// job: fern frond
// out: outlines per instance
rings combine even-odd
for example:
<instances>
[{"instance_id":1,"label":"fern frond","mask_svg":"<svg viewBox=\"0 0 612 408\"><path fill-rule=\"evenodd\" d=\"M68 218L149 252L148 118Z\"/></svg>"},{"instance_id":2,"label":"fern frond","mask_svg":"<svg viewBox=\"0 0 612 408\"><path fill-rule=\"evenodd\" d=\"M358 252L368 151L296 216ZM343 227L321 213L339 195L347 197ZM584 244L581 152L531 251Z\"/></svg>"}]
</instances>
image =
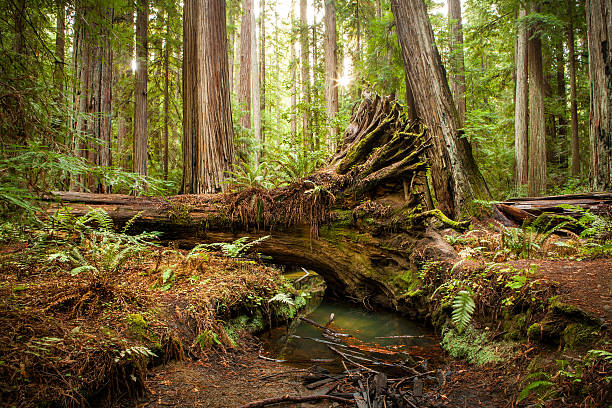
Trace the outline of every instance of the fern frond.
<instances>
[{"instance_id":1,"label":"fern frond","mask_svg":"<svg viewBox=\"0 0 612 408\"><path fill-rule=\"evenodd\" d=\"M462 333L469 323L472 317L473 313L475 309L475 303L471 295L471 293L465 290L461 290L455 297L452 304L453 309L452 316L452 320L453 324L457 327L458 333Z\"/></svg>"},{"instance_id":2,"label":"fern frond","mask_svg":"<svg viewBox=\"0 0 612 408\"><path fill-rule=\"evenodd\" d=\"M278 302L279 303L285 304L291 306L295 306L295 304L293 300L290 295L286 293L280 292L270 299L269 298L268 303Z\"/></svg>"},{"instance_id":3,"label":"fern frond","mask_svg":"<svg viewBox=\"0 0 612 408\"><path fill-rule=\"evenodd\" d=\"M517 399L517 403L521 401L527 397L535 391L541 391L550 388L555 384L553 382L546 380L540 380L531 383L521 390Z\"/></svg>"},{"instance_id":4,"label":"fern frond","mask_svg":"<svg viewBox=\"0 0 612 408\"><path fill-rule=\"evenodd\" d=\"M140 217L142 216L143 212L144 211L141 211L139 212L127 221L127 222L124 226L121 231L122 234L126 234L127 232Z\"/></svg>"}]
</instances>

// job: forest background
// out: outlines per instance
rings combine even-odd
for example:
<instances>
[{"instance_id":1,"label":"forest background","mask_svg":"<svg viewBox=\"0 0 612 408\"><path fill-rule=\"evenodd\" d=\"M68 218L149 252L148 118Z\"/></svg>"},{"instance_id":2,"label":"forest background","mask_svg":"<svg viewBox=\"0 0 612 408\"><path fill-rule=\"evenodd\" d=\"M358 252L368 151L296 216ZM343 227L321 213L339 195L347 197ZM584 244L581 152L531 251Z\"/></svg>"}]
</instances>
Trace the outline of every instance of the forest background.
<instances>
[{"instance_id":1,"label":"forest background","mask_svg":"<svg viewBox=\"0 0 612 408\"><path fill-rule=\"evenodd\" d=\"M183 4L167 0L101 1L1 0L3 10L8 10L0 20L0 145L0 198L6 206L30 207L28 198L53 190L63 190L147 194L172 194L189 191L183 176L186 158L183 141L184 87L190 83L183 76ZM390 1L227 0L226 11L229 86L235 151L229 177L216 189L278 186L306 176L324 164L336 149L355 105L368 91L394 96L403 104L408 98L402 58ZM555 194L589 190L597 185L589 184L589 65L585 3L573 0L526 4L512 0L451 0L446 3L426 1L438 48L463 125L477 162L495 200L527 194L527 176L540 184L530 194ZM542 80L534 82L530 72L527 92L543 94L543 114L533 112L534 106L517 84L527 83L526 68L527 43L531 62L541 59ZM535 148L543 161L534 156L518 140L529 131L515 126L520 115L533 135L543 128L545 145ZM326 63L331 40L338 56L334 75ZM329 105L330 76L338 93L337 107ZM521 175L530 165L544 174ZM544 120L528 124L528 114ZM336 40L330 37L331 26L336 29Z\"/></svg>"}]
</instances>

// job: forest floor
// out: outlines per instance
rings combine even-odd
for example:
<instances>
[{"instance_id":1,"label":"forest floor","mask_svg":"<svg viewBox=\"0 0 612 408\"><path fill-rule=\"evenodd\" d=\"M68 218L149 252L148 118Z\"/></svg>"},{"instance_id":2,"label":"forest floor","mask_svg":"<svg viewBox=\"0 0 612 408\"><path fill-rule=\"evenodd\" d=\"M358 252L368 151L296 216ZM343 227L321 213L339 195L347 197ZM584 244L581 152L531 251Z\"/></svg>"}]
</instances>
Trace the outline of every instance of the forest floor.
<instances>
[{"instance_id":1,"label":"forest floor","mask_svg":"<svg viewBox=\"0 0 612 408\"><path fill-rule=\"evenodd\" d=\"M0 250L0 406L28 406L51 402L64 407L81 405L127 407L234 407L263 398L312 394L303 385L303 373L286 365L259 358L260 348L257 340L244 332L261 330L269 322L293 316L296 311L267 301L281 292L296 300L297 293L281 278L279 271L247 260L226 258L203 251L193 253L163 248L139 248L119 267L110 261L120 256L120 247L91 236L72 246L68 242L77 238L63 232L41 240L40 231L29 231L21 241L7 239ZM447 238L460 255L463 266L449 275L473 285L478 307L472 323L477 333L486 333L487 343L470 352L478 353L489 347L504 349L506 337L512 344L503 359L478 365L470 361L470 356L458 359L448 357L439 369L445 379L428 378L419 407L507 407L541 403L545 406L600 406L612 395L609 360L589 357L588 349L595 348L612 351L609 339L612 320L612 258L579 252L580 245L569 238L552 235L531 248L530 258L518 257L501 232L483 226L460 235L449 231ZM90 264L78 270L65 258L49 255L76 248ZM516 303L514 312L506 320L486 318L485 310L502 310L499 302ZM530 384L531 379L542 380L540 387L518 405L516 396ZM559 329L557 310L565 313L566 324ZM334 401L301 406L341 406ZM509 321L524 321L514 334ZM531 312L518 304L526 299ZM498 281L498 294L491 287Z\"/></svg>"}]
</instances>

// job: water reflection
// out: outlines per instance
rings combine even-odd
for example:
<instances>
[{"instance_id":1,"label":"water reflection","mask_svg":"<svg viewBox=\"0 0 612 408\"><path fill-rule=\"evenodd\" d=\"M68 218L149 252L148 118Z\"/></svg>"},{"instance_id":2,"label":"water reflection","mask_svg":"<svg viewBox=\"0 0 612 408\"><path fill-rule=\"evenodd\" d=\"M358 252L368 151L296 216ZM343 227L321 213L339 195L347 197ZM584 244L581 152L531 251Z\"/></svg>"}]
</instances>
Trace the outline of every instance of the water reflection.
<instances>
[{"instance_id":1,"label":"water reflection","mask_svg":"<svg viewBox=\"0 0 612 408\"><path fill-rule=\"evenodd\" d=\"M412 362L424 359L435 363L440 357L439 339L428 329L418 323L391 312L381 311L372 312L364 310L358 305L333 301L323 296L321 291L319 296L313 294L305 311L308 318L325 326L333 312L334 318L329 326L332 330L351 335L342 339L338 347L354 355L362 357L361 363L366 364L364 359L374 359L397 363L408 360ZM290 364L303 367L313 365L312 359L334 360L334 363L321 364L334 371L341 371L342 367L338 355L329 348L329 342L334 343L334 338L322 337L322 330L296 318L289 326L278 327L261 335L269 357L285 360ZM289 277L296 280L305 273L296 272Z\"/></svg>"}]
</instances>

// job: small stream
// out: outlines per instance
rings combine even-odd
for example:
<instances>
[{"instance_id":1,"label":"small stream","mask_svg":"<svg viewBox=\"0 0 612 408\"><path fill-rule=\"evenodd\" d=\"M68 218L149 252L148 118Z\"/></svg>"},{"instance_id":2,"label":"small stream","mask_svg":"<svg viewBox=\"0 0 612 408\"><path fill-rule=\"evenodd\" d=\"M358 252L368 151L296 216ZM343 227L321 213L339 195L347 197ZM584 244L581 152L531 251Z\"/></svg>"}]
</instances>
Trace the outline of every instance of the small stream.
<instances>
[{"instance_id":1,"label":"small stream","mask_svg":"<svg viewBox=\"0 0 612 408\"><path fill-rule=\"evenodd\" d=\"M421 324L389 311L367 311L358 304L342 302L328 298L322 290L313 294L301 315L323 325L327 324L333 314L333 320L329 328L340 333L349 334L338 341L326 336L322 336L322 330L297 318L289 325L277 327L261 335L268 357L284 361L290 365L304 368L316 364L324 367L333 372L343 371L344 367L338 354L330 349L329 345L355 356L357 362L373 367L365 358L393 364L405 363L412 366L419 363L437 366L441 363L442 353L439 344L439 339L432 331ZM285 278L296 281L306 274L302 271L285 274ZM321 286L322 278L316 275L307 277L309 281ZM386 367L379 365L375 370L384 371ZM303 279L299 284L307 280Z\"/></svg>"}]
</instances>

